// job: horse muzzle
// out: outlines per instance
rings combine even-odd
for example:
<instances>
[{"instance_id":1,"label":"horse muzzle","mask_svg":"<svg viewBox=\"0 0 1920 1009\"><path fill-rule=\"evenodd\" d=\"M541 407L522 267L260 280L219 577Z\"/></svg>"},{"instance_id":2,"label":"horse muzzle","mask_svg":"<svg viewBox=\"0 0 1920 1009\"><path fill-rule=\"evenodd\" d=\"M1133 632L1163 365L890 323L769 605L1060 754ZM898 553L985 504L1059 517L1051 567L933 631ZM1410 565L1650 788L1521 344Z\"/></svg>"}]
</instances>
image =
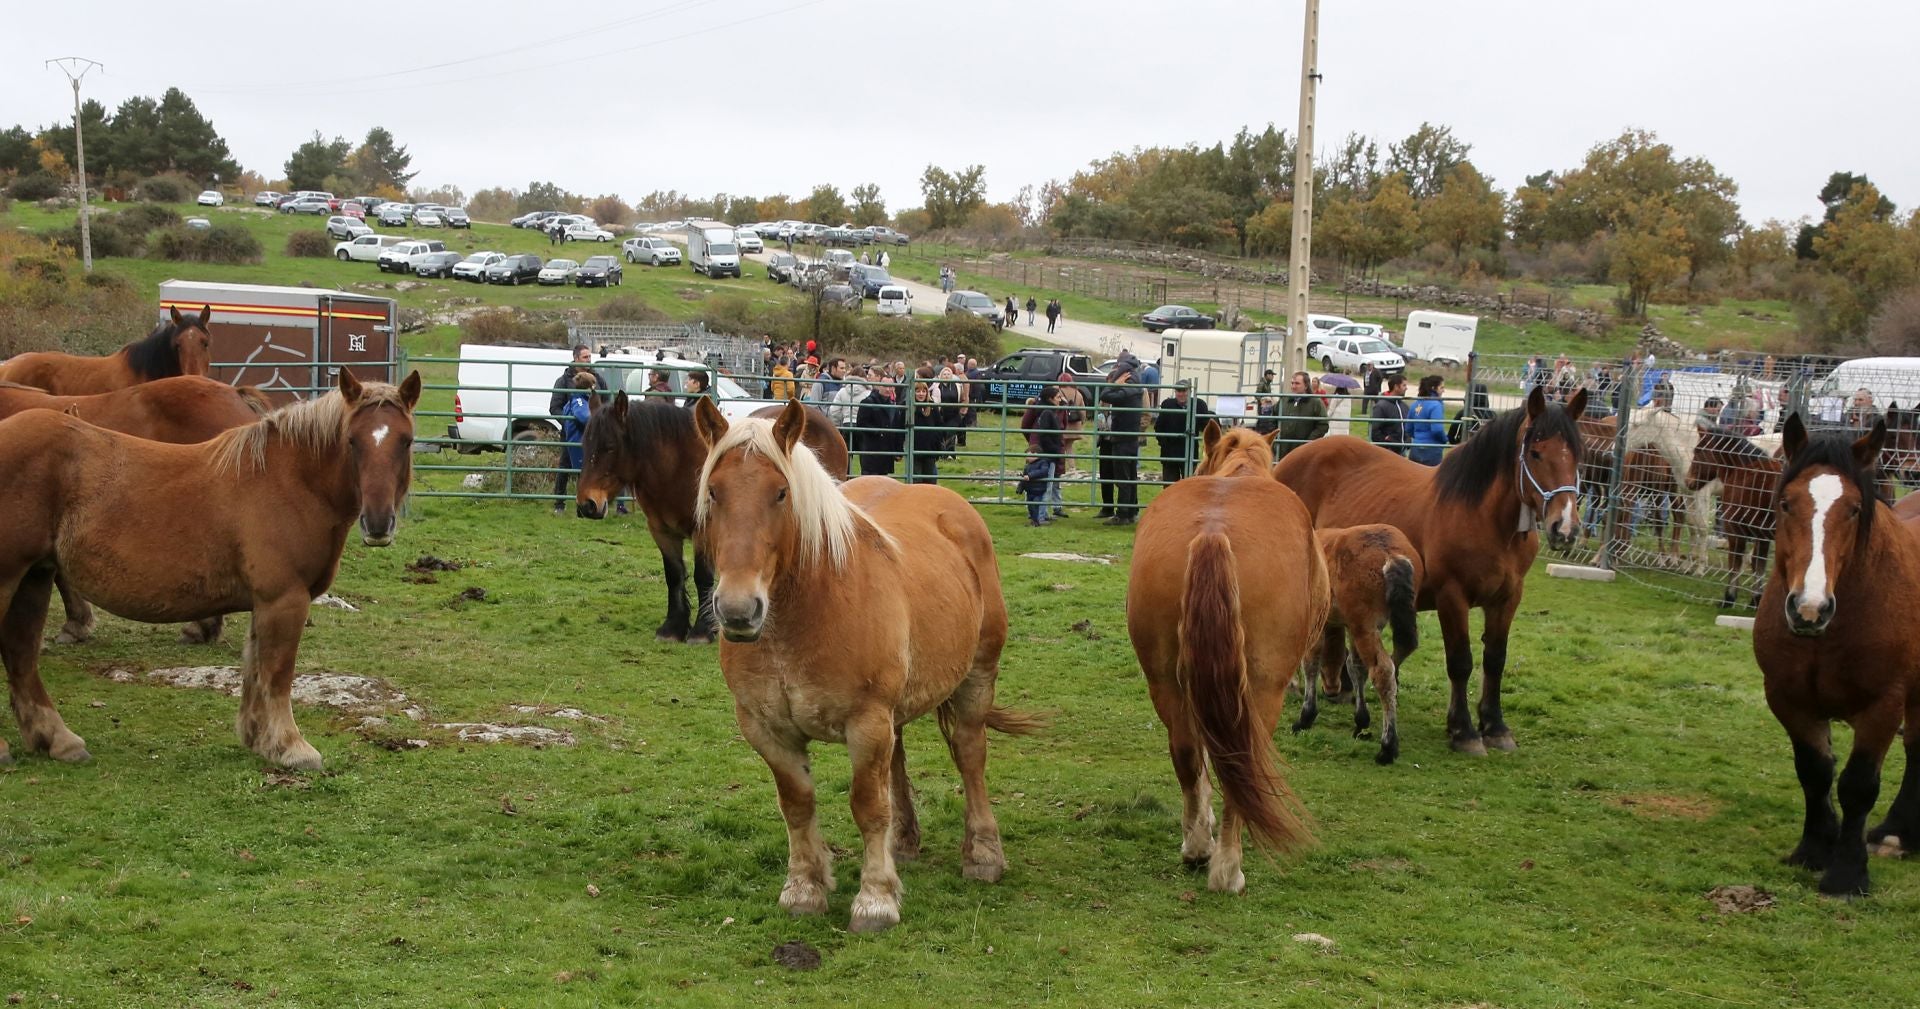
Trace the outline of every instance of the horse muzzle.
<instances>
[{"instance_id":1,"label":"horse muzzle","mask_svg":"<svg viewBox=\"0 0 1920 1009\"><path fill-rule=\"evenodd\" d=\"M1785 613L1789 630L1798 637L1818 637L1825 633L1836 611L1836 598L1828 594L1816 604L1811 604L1798 592L1788 594L1785 603Z\"/></svg>"},{"instance_id":2,"label":"horse muzzle","mask_svg":"<svg viewBox=\"0 0 1920 1009\"><path fill-rule=\"evenodd\" d=\"M390 512L380 515L376 515L362 512L359 521L362 531L363 543L368 546L377 547L389 546L393 542L397 529L397 514Z\"/></svg>"},{"instance_id":3,"label":"horse muzzle","mask_svg":"<svg viewBox=\"0 0 1920 1009\"><path fill-rule=\"evenodd\" d=\"M725 599L716 592L713 607L722 635L726 640L736 642L753 642L760 638L767 612L766 598L757 594L743 598Z\"/></svg>"},{"instance_id":4,"label":"horse muzzle","mask_svg":"<svg viewBox=\"0 0 1920 1009\"><path fill-rule=\"evenodd\" d=\"M576 506L576 515L581 518L598 520L606 517L607 509L605 504L584 498L578 500Z\"/></svg>"}]
</instances>

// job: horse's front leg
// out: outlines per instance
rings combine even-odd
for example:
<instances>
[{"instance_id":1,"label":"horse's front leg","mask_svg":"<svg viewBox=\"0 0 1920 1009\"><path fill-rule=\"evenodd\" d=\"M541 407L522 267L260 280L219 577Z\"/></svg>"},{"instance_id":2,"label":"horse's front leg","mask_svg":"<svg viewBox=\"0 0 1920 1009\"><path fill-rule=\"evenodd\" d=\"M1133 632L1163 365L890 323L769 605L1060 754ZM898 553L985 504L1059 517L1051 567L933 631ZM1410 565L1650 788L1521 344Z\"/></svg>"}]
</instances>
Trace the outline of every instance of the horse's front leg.
<instances>
[{"instance_id":1,"label":"horse's front leg","mask_svg":"<svg viewBox=\"0 0 1920 1009\"><path fill-rule=\"evenodd\" d=\"M832 854L818 831L815 809L815 789L811 778L807 739L789 726L778 728L766 724L744 706L736 705L736 717L745 739L765 761L773 775L789 842L789 869L778 903L792 915L823 914L835 885L831 870Z\"/></svg>"},{"instance_id":2,"label":"horse's front leg","mask_svg":"<svg viewBox=\"0 0 1920 1009\"><path fill-rule=\"evenodd\" d=\"M895 868L891 839L892 823L892 763L895 733L891 709L877 705L856 713L845 726L852 773L850 799L853 817L860 831L864 850L860 889L852 907L849 929L854 932L882 931L900 923L901 884Z\"/></svg>"},{"instance_id":3,"label":"horse's front leg","mask_svg":"<svg viewBox=\"0 0 1920 1009\"><path fill-rule=\"evenodd\" d=\"M29 570L11 586L0 584L0 660L7 672L13 711L21 732L23 749L44 752L62 761L77 762L90 758L83 739L69 730L55 708L38 671L43 632L51 599L53 578L51 570ZM9 762L11 756L4 743L0 741L0 765Z\"/></svg>"},{"instance_id":4,"label":"horse's front leg","mask_svg":"<svg viewBox=\"0 0 1920 1009\"><path fill-rule=\"evenodd\" d=\"M1509 634L1518 603L1518 594L1514 593L1497 604L1484 608L1485 618L1483 637L1483 681L1478 710L1481 731L1487 746L1508 751L1517 749L1512 733L1505 723L1501 707L1502 684Z\"/></svg>"},{"instance_id":5,"label":"horse's front leg","mask_svg":"<svg viewBox=\"0 0 1920 1009\"><path fill-rule=\"evenodd\" d=\"M1486 755L1486 747L1474 725L1468 708L1467 689L1473 667L1473 659L1468 621L1468 606L1464 595L1456 589L1450 589L1439 597L1436 607L1442 630L1450 690L1447 715L1447 725L1451 747L1456 751L1478 756Z\"/></svg>"},{"instance_id":6,"label":"horse's front leg","mask_svg":"<svg viewBox=\"0 0 1920 1009\"><path fill-rule=\"evenodd\" d=\"M656 631L656 641L686 641L690 628L690 613L685 591L687 573L684 556L684 537L661 526L649 516L650 533L660 551L667 596L667 614L665 620Z\"/></svg>"},{"instance_id":7,"label":"horse's front leg","mask_svg":"<svg viewBox=\"0 0 1920 1009\"><path fill-rule=\"evenodd\" d=\"M1818 885L1820 893L1834 896L1864 896L1870 891L1865 835L1866 821L1878 797L1881 769L1885 754L1900 726L1903 708L1897 695L1887 695L1885 699L1854 722L1854 743L1849 759L1839 778L1837 791L1841 809L1839 832L1832 859Z\"/></svg>"},{"instance_id":8,"label":"horse's front leg","mask_svg":"<svg viewBox=\"0 0 1920 1009\"><path fill-rule=\"evenodd\" d=\"M717 631L717 620L713 610L712 593L715 580L711 560L696 547L694 557L695 614L686 640L688 644L709 644L714 641Z\"/></svg>"},{"instance_id":9,"label":"horse's front leg","mask_svg":"<svg viewBox=\"0 0 1920 1009\"><path fill-rule=\"evenodd\" d=\"M319 770L324 762L316 749L304 739L294 720L290 699L298 648L311 602L303 586L273 601L256 603L243 653L241 706L236 727L241 741L264 759L286 767L303 770Z\"/></svg>"}]
</instances>

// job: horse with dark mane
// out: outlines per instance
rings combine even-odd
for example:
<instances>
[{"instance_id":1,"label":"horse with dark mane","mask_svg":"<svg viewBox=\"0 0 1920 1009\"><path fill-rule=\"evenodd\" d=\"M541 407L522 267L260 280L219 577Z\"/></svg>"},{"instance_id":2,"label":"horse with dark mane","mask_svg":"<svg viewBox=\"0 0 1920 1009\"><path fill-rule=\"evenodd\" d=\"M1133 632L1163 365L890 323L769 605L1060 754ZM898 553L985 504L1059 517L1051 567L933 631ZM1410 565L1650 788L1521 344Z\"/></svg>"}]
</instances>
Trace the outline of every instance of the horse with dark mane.
<instances>
[{"instance_id":1,"label":"horse with dark mane","mask_svg":"<svg viewBox=\"0 0 1920 1009\"><path fill-rule=\"evenodd\" d=\"M1883 854L1901 855L1920 848L1920 656L1920 638L1911 629L1913 600L1920 597L1920 532L1912 519L1903 520L1880 498L1877 462L1888 431L1882 420L1858 440L1837 432L1810 437L1796 413L1785 424L1783 447L1790 461L1779 478L1775 509L1775 559L1754 621L1753 646L1770 710L1788 734L1805 805L1802 839L1785 861L1822 873L1817 887L1824 894L1850 896L1869 892L1868 844ZM1905 722L1904 780L1883 822L1868 831L1865 824L1876 802L1884 756ZM1852 752L1838 780L1839 817L1832 806L1835 763L1830 732L1832 720L1846 721L1853 730Z\"/></svg>"},{"instance_id":2,"label":"horse with dark mane","mask_svg":"<svg viewBox=\"0 0 1920 1009\"><path fill-rule=\"evenodd\" d=\"M1692 464L1686 476L1687 489L1697 492L1715 481L1720 481L1719 516L1727 544L1727 582L1720 607L1729 609L1736 605L1738 580L1752 544L1751 569L1755 583L1751 593L1752 604L1757 606L1761 596L1760 581L1772 543L1775 526L1774 498L1783 464L1745 438L1716 429L1700 432Z\"/></svg>"},{"instance_id":3,"label":"horse with dark mane","mask_svg":"<svg viewBox=\"0 0 1920 1009\"><path fill-rule=\"evenodd\" d=\"M1524 579L1539 549L1541 528L1556 545L1571 543L1580 531L1578 475L1583 446L1575 420L1584 413L1587 396L1583 388L1564 406L1548 403L1542 389L1535 387L1524 406L1482 424L1466 442L1446 454L1437 468L1420 465L1360 439L1342 435L1323 438L1293 450L1274 467L1274 476L1301 496L1319 529L1381 523L1397 527L1420 554L1423 569L1418 608L1438 611L1451 689L1447 719L1453 749L1483 755L1489 745L1510 751L1516 745L1500 706L1508 637L1524 591ZM1483 682L1477 730L1468 709L1467 686L1474 667L1467 613L1477 606L1485 613Z\"/></svg>"},{"instance_id":4,"label":"horse with dark mane","mask_svg":"<svg viewBox=\"0 0 1920 1009\"><path fill-rule=\"evenodd\" d=\"M576 495L576 513L583 518L604 519L611 503L627 487L644 513L652 539L660 550L667 587L667 617L656 631L656 640L703 644L712 642L716 630L709 602L714 578L707 558L695 549L694 579L698 610L690 608L686 595L685 543L694 535L699 474L708 450L694 424L693 411L675 405L670 399L653 397L631 398L622 390L603 408L597 395L587 397L592 413L581 437L583 457ZM848 452L844 439L825 413L805 406L807 420L802 445L813 452L830 476L837 480L847 476ZM783 407L769 406L754 412L751 417L769 419L778 415Z\"/></svg>"},{"instance_id":5,"label":"horse with dark mane","mask_svg":"<svg viewBox=\"0 0 1920 1009\"><path fill-rule=\"evenodd\" d=\"M100 357L70 355L59 352L30 352L0 362L0 381L14 382L61 395L85 395L109 392L139 383L183 375L206 376L211 365L210 338L206 328L210 315L210 306L195 317L182 315L177 308L146 337L128 344L113 354Z\"/></svg>"},{"instance_id":6,"label":"horse with dark mane","mask_svg":"<svg viewBox=\"0 0 1920 1009\"><path fill-rule=\"evenodd\" d=\"M80 396L62 396L10 382L0 382L0 420L29 409L50 409L70 414L97 427L153 441L175 444L193 444L206 441L225 431L256 422L271 408L268 398L255 387L235 387L201 376L177 376L126 387L112 392ZM56 580L67 618L55 641L75 644L89 639L95 622L92 607L61 578ZM216 616L184 626L182 643L213 643L220 635L224 618Z\"/></svg>"},{"instance_id":7,"label":"horse with dark mane","mask_svg":"<svg viewBox=\"0 0 1920 1009\"><path fill-rule=\"evenodd\" d=\"M0 605L0 656L9 674L12 702L26 748L67 760L86 760L86 744L63 723L37 673L41 639L56 573L100 607L133 621L174 622L242 611L253 613L243 656L238 735L258 755L283 766L317 770L322 758L297 729L289 703L295 660L312 599L328 588L338 571L346 537L357 522L368 546L390 545L411 477L412 415L422 384L417 371L398 386L360 382L342 368L337 391L283 408L199 445L168 445L107 431L62 413L34 409L0 422Z\"/></svg>"}]
</instances>

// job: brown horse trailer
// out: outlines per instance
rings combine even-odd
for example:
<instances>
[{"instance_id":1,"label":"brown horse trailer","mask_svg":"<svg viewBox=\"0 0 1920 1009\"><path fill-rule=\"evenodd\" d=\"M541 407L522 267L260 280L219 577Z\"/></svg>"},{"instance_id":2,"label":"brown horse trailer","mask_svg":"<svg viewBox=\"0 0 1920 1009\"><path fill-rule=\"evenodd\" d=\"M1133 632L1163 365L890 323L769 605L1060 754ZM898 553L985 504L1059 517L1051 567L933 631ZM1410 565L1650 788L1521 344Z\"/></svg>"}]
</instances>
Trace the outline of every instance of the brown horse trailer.
<instances>
[{"instance_id":1,"label":"brown horse trailer","mask_svg":"<svg viewBox=\"0 0 1920 1009\"><path fill-rule=\"evenodd\" d=\"M306 397L315 390L323 394L334 387L342 366L364 381L396 382L397 353L397 304L391 299L316 288L168 280L160 285L159 314L164 318L175 307L183 313L209 307L212 367L208 376L230 384L259 386L279 404Z\"/></svg>"}]
</instances>

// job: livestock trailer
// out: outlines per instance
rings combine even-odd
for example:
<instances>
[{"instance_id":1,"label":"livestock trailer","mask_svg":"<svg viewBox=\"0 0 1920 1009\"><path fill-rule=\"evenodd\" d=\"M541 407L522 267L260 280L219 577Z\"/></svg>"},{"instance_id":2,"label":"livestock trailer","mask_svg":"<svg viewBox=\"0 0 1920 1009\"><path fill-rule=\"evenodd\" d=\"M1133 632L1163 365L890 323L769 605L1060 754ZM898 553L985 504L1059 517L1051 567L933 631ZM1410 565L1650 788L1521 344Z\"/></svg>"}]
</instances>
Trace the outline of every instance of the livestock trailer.
<instances>
[{"instance_id":1,"label":"livestock trailer","mask_svg":"<svg viewBox=\"0 0 1920 1009\"><path fill-rule=\"evenodd\" d=\"M189 314L210 307L211 377L230 384L256 386L281 403L333 387L342 366L362 380L394 382L397 358L397 308L393 299L316 288L168 280L160 284L160 316L165 319L171 308Z\"/></svg>"}]
</instances>

